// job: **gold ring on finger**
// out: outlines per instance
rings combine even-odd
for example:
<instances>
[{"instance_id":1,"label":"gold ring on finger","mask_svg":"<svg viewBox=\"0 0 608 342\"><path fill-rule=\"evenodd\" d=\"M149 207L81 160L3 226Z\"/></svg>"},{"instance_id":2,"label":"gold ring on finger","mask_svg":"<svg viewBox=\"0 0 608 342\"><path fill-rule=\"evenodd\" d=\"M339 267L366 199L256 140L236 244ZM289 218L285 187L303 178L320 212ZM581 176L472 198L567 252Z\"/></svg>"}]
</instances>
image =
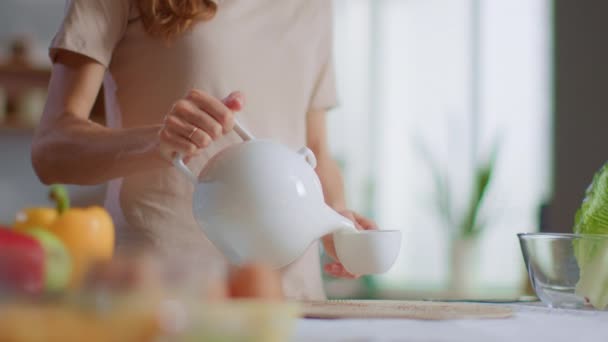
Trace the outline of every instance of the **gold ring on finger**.
<instances>
[{"instance_id":1,"label":"gold ring on finger","mask_svg":"<svg viewBox=\"0 0 608 342\"><path fill-rule=\"evenodd\" d=\"M198 129L197 127L194 127L190 134L189 133L188 139L191 139L192 137Z\"/></svg>"}]
</instances>

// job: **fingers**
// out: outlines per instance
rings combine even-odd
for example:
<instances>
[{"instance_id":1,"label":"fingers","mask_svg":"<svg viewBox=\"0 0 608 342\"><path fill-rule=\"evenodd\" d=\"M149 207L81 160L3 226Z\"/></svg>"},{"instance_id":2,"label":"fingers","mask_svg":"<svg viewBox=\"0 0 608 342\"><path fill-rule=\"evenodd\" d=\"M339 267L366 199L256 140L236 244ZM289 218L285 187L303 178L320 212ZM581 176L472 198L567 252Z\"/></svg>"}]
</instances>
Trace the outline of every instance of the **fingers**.
<instances>
[{"instance_id":1,"label":"fingers","mask_svg":"<svg viewBox=\"0 0 608 342\"><path fill-rule=\"evenodd\" d=\"M215 135L212 137L207 131L210 129L205 130L201 129L197 126L193 125L185 120L181 118L176 115L172 115L167 117L165 121L165 128L173 135L183 138L182 140L188 140L196 145L199 149L207 147L211 142L213 138L217 138Z\"/></svg>"},{"instance_id":2,"label":"fingers","mask_svg":"<svg viewBox=\"0 0 608 342\"><path fill-rule=\"evenodd\" d=\"M355 279L359 278L359 276L355 275L352 274L347 271L342 264L338 263L331 263L324 265L324 271L328 274L334 277L338 278Z\"/></svg>"},{"instance_id":3,"label":"fingers","mask_svg":"<svg viewBox=\"0 0 608 342\"><path fill-rule=\"evenodd\" d=\"M171 132L167 129L162 129L159 134L161 144L165 145L169 151L177 152L184 156L191 156L197 153L197 146L188 140ZM173 156L169 156L167 157L173 158Z\"/></svg>"},{"instance_id":4,"label":"fingers","mask_svg":"<svg viewBox=\"0 0 608 342\"><path fill-rule=\"evenodd\" d=\"M212 126L213 131L211 135L219 133L220 135L231 131L234 125L234 114L232 109L218 99L204 92L194 89L189 92L186 99L192 102L201 111L209 115L202 115L205 117L214 119L215 121ZM240 110L240 100L238 94L228 96L229 102ZM200 113L197 118L201 119ZM191 123L196 125L196 121ZM211 124L208 121L207 124Z\"/></svg>"},{"instance_id":5,"label":"fingers","mask_svg":"<svg viewBox=\"0 0 608 342\"><path fill-rule=\"evenodd\" d=\"M244 103L244 96L239 92L233 92L223 100L217 98L200 90L193 89L182 99L175 102L172 108L165 118L163 127L160 132L159 137L161 144L161 154L166 158L170 157L168 151L180 152L186 158L195 155L198 151L207 147L215 140L232 130L234 126L234 112L241 110Z\"/></svg>"},{"instance_id":6,"label":"fingers","mask_svg":"<svg viewBox=\"0 0 608 342\"><path fill-rule=\"evenodd\" d=\"M171 120L176 118L184 122L190 128L197 128L204 132L215 140L220 138L223 134L223 129L222 125L206 112L202 110L195 104L193 102L186 99L182 99L177 101L173 107L173 109L167 117L166 123L171 123ZM187 136L193 131L189 128Z\"/></svg>"},{"instance_id":7,"label":"fingers","mask_svg":"<svg viewBox=\"0 0 608 342\"><path fill-rule=\"evenodd\" d=\"M361 228L361 229L366 230L376 230L378 229L377 225L374 221L363 216L355 212L352 212L353 215L356 221Z\"/></svg>"},{"instance_id":8,"label":"fingers","mask_svg":"<svg viewBox=\"0 0 608 342\"><path fill-rule=\"evenodd\" d=\"M222 102L230 109L234 112L238 112L242 110L243 107L245 102L245 98L243 94L239 91L235 91L235 92L230 93Z\"/></svg>"},{"instance_id":9,"label":"fingers","mask_svg":"<svg viewBox=\"0 0 608 342\"><path fill-rule=\"evenodd\" d=\"M351 220L354 224L357 229L362 230L377 230L377 225L374 221L363 216L353 211L349 210L341 210L340 214Z\"/></svg>"},{"instance_id":10,"label":"fingers","mask_svg":"<svg viewBox=\"0 0 608 342\"><path fill-rule=\"evenodd\" d=\"M378 228L375 222L356 213L352 211L348 210L339 210L340 214L352 221L356 229L361 230L374 230ZM328 234L322 238L323 246L326 253L329 256L334 260L338 260L336 252L332 234Z\"/></svg>"},{"instance_id":11,"label":"fingers","mask_svg":"<svg viewBox=\"0 0 608 342\"><path fill-rule=\"evenodd\" d=\"M353 211L349 210L340 210L339 213L343 216L347 218L351 221L352 221L355 226L358 230L364 230L364 228L360 226L359 222L358 221L355 216L355 214Z\"/></svg>"},{"instance_id":12,"label":"fingers","mask_svg":"<svg viewBox=\"0 0 608 342\"><path fill-rule=\"evenodd\" d=\"M378 228L374 221L369 219L350 210L341 210L339 213L352 221L357 229L364 230L373 230ZM341 263L337 262L325 264L324 269L325 272L334 277L352 279L360 278L359 277L348 272ZM333 234L328 234L322 238L323 246L325 251L328 256L337 261L338 259L333 238Z\"/></svg>"},{"instance_id":13,"label":"fingers","mask_svg":"<svg viewBox=\"0 0 608 342\"><path fill-rule=\"evenodd\" d=\"M325 253L329 256L334 260L338 260L333 237L333 234L327 234L329 235L325 235L322 239L323 246Z\"/></svg>"}]
</instances>

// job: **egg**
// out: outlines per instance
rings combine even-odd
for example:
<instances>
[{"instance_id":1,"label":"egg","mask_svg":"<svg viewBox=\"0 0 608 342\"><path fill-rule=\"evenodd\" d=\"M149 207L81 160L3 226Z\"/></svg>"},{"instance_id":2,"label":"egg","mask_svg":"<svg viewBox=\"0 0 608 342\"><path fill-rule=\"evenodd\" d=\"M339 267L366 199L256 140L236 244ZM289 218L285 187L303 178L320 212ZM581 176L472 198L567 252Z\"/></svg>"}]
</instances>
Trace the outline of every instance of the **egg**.
<instances>
[{"instance_id":1,"label":"egg","mask_svg":"<svg viewBox=\"0 0 608 342\"><path fill-rule=\"evenodd\" d=\"M233 298L247 298L269 300L280 300L284 299L281 278L279 272L263 264L252 263L246 265L233 267L229 272L228 283L229 295Z\"/></svg>"}]
</instances>

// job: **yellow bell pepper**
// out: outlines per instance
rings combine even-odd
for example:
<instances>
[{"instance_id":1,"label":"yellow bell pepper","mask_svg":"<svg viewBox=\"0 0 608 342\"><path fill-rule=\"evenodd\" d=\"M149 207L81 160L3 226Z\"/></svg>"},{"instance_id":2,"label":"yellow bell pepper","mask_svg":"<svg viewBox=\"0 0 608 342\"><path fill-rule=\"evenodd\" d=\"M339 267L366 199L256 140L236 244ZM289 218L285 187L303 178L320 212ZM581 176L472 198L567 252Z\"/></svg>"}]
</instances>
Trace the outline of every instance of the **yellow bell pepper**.
<instances>
[{"instance_id":1,"label":"yellow bell pepper","mask_svg":"<svg viewBox=\"0 0 608 342\"><path fill-rule=\"evenodd\" d=\"M20 210L16 215L15 220L13 225L13 229L23 232L24 231L35 228L48 228L56 219L58 215L57 210L53 208L37 207Z\"/></svg>"},{"instance_id":2,"label":"yellow bell pepper","mask_svg":"<svg viewBox=\"0 0 608 342\"><path fill-rule=\"evenodd\" d=\"M68 194L64 187L52 186L51 191L51 197L57 202L58 218L50 225L49 230L62 240L69 251L73 262L73 267L71 283L72 287L78 286L83 279L89 267L94 263L111 259L113 255L115 235L113 222L106 209L96 206L85 208L70 208Z\"/></svg>"},{"instance_id":3,"label":"yellow bell pepper","mask_svg":"<svg viewBox=\"0 0 608 342\"><path fill-rule=\"evenodd\" d=\"M60 185L52 185L50 191L50 198L56 202L56 209L46 208L34 208L26 209L17 214L17 218L13 228L19 230L27 230L35 227L48 229L60 239L69 251L73 266L71 279L70 283L72 287L77 287L85 275L90 265L96 262L110 259L113 255L115 234L112 219L106 210L97 206L86 208L70 208L69 196L66 188Z\"/></svg>"}]
</instances>

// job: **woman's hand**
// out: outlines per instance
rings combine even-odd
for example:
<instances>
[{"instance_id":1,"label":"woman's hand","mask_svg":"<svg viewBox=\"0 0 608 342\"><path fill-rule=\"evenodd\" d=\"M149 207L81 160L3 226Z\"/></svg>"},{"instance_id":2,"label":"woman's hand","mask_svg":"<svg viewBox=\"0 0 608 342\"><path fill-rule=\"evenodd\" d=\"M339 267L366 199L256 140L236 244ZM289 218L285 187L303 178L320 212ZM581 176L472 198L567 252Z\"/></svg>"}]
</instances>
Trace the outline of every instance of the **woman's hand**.
<instances>
[{"instance_id":1,"label":"woman's hand","mask_svg":"<svg viewBox=\"0 0 608 342\"><path fill-rule=\"evenodd\" d=\"M165 117L162 128L159 133L161 153L166 160L172 160L176 151L186 158L191 157L201 150L210 145L212 141L216 140L232 130L234 125L234 113L240 111L244 102L244 96L239 92L233 92L223 100L219 99L199 90L193 89L183 98L176 101L169 112Z\"/></svg>"},{"instance_id":2,"label":"woman's hand","mask_svg":"<svg viewBox=\"0 0 608 342\"><path fill-rule=\"evenodd\" d=\"M333 239L333 234L329 234L322 238L324 248L327 254L335 260L335 262L329 263L324 266L324 271L334 277L355 279L359 277L359 275L354 275L348 272L339 261L337 256ZM373 221L350 210L338 210L339 213L348 218L354 223L356 228L360 230L373 230L377 229L377 225Z\"/></svg>"}]
</instances>

